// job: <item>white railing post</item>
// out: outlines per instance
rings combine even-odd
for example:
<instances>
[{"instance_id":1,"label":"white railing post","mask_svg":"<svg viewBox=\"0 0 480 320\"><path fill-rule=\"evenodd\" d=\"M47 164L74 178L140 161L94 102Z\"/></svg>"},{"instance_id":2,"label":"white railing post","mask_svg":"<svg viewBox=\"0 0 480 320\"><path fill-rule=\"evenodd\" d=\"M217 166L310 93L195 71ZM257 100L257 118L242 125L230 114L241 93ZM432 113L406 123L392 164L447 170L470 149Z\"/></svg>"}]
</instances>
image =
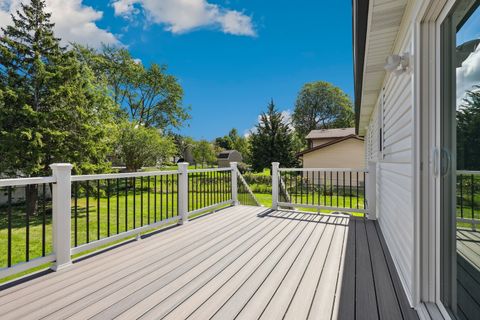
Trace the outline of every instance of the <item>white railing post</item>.
<instances>
[{"instance_id":1,"label":"white railing post","mask_svg":"<svg viewBox=\"0 0 480 320\"><path fill-rule=\"evenodd\" d=\"M277 211L278 207L278 203L279 185L278 172L279 166L279 162L273 162L272 165L272 209Z\"/></svg>"},{"instance_id":2,"label":"white railing post","mask_svg":"<svg viewBox=\"0 0 480 320\"><path fill-rule=\"evenodd\" d=\"M56 261L52 267L53 271L57 271L65 268L72 264L71 259L71 175L72 165L67 163L58 163L50 165L55 182L52 189L52 209L53 249L56 259Z\"/></svg>"},{"instance_id":3,"label":"white railing post","mask_svg":"<svg viewBox=\"0 0 480 320\"><path fill-rule=\"evenodd\" d=\"M367 208L368 212L366 217L371 220L377 220L376 209L376 162L368 162L368 166L367 170L365 186L366 190L366 194Z\"/></svg>"},{"instance_id":4,"label":"white railing post","mask_svg":"<svg viewBox=\"0 0 480 320\"><path fill-rule=\"evenodd\" d=\"M237 205L239 204L238 197L238 185L237 166L237 162L231 162L230 165L232 171L231 172L231 179L232 197L233 205Z\"/></svg>"},{"instance_id":5,"label":"white railing post","mask_svg":"<svg viewBox=\"0 0 480 320\"><path fill-rule=\"evenodd\" d=\"M178 179L179 179L178 183L179 187L178 192L178 211L179 217L178 224L181 225L185 224L188 220L188 167L189 163L185 162L181 162L183 163L178 163L178 168L179 172Z\"/></svg>"}]
</instances>

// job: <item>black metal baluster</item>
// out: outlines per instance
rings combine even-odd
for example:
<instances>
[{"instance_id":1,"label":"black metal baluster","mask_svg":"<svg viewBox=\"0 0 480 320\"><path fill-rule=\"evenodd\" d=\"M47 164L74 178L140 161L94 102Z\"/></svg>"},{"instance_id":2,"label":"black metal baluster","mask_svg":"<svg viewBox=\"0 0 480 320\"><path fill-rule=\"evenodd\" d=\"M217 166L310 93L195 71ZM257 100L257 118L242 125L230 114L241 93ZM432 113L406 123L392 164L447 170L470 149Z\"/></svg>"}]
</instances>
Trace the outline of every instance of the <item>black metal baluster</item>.
<instances>
[{"instance_id":1,"label":"black metal baluster","mask_svg":"<svg viewBox=\"0 0 480 320\"><path fill-rule=\"evenodd\" d=\"M151 216L150 211L151 207L150 192L150 176L148 176L147 179L148 188L147 191L148 198L147 199L147 206L148 214L147 212L148 224L152 223L151 222Z\"/></svg>"},{"instance_id":2,"label":"black metal baluster","mask_svg":"<svg viewBox=\"0 0 480 320\"><path fill-rule=\"evenodd\" d=\"M198 191L200 191L200 179L201 175L198 173L196 173L196 210L200 208L199 206L200 204L200 194L202 194Z\"/></svg>"},{"instance_id":3,"label":"black metal baluster","mask_svg":"<svg viewBox=\"0 0 480 320\"><path fill-rule=\"evenodd\" d=\"M157 222L157 176L154 176L154 222Z\"/></svg>"},{"instance_id":4,"label":"black metal baluster","mask_svg":"<svg viewBox=\"0 0 480 320\"><path fill-rule=\"evenodd\" d=\"M89 191L89 181L87 180L85 184L86 196L86 243L89 243L89 237L90 239L89 230Z\"/></svg>"},{"instance_id":5,"label":"black metal baluster","mask_svg":"<svg viewBox=\"0 0 480 320\"><path fill-rule=\"evenodd\" d=\"M128 229L128 178L125 178L125 231L128 231L129 227Z\"/></svg>"},{"instance_id":6,"label":"black metal baluster","mask_svg":"<svg viewBox=\"0 0 480 320\"><path fill-rule=\"evenodd\" d=\"M26 234L25 243L25 261L28 262L29 260L29 248L30 226L30 214L28 209L26 210L25 221L25 226L26 226L25 230ZM30 187L35 190L36 193L37 191L37 187L32 185L26 187Z\"/></svg>"},{"instance_id":7,"label":"black metal baluster","mask_svg":"<svg viewBox=\"0 0 480 320\"><path fill-rule=\"evenodd\" d=\"M77 247L78 245L78 182L74 182L73 187L74 185L74 246ZM45 184L43 187L43 192L45 193ZM44 202L45 200L45 194L44 195Z\"/></svg>"},{"instance_id":8,"label":"black metal baluster","mask_svg":"<svg viewBox=\"0 0 480 320\"><path fill-rule=\"evenodd\" d=\"M110 237L111 229L110 231L111 226L110 217L110 181L108 178L106 181L107 185L106 188L107 188L106 192L107 200L107 237Z\"/></svg>"},{"instance_id":9,"label":"black metal baluster","mask_svg":"<svg viewBox=\"0 0 480 320\"><path fill-rule=\"evenodd\" d=\"M309 171L306 171L306 181L305 179L306 183L306 203L308 206L309 202Z\"/></svg>"},{"instance_id":10,"label":"black metal baluster","mask_svg":"<svg viewBox=\"0 0 480 320\"><path fill-rule=\"evenodd\" d=\"M357 202L356 206L357 210L359 207L359 203L358 205L359 199L359 181L358 177L359 179L358 170L356 173L356 196Z\"/></svg>"},{"instance_id":11,"label":"black metal baluster","mask_svg":"<svg viewBox=\"0 0 480 320\"><path fill-rule=\"evenodd\" d=\"M350 204L349 208L353 208L352 199L352 171L350 171L349 174L350 180L350 184L349 189L350 189L349 193L350 195L349 194L350 200Z\"/></svg>"},{"instance_id":12,"label":"black metal baluster","mask_svg":"<svg viewBox=\"0 0 480 320\"><path fill-rule=\"evenodd\" d=\"M136 229L136 177L134 177L132 178L133 182L133 229Z\"/></svg>"},{"instance_id":13,"label":"black metal baluster","mask_svg":"<svg viewBox=\"0 0 480 320\"><path fill-rule=\"evenodd\" d=\"M42 204L42 210L43 214L42 219L42 256L45 257L46 255L46 186L44 183L42 186L42 195L43 199ZM75 229L75 237L77 236L77 232Z\"/></svg>"},{"instance_id":14,"label":"black metal baluster","mask_svg":"<svg viewBox=\"0 0 480 320\"><path fill-rule=\"evenodd\" d=\"M345 170L343 173L343 205L344 209L346 207L345 202L346 198L345 200L345 190L346 192L345 187Z\"/></svg>"},{"instance_id":15,"label":"black metal baluster","mask_svg":"<svg viewBox=\"0 0 480 320\"><path fill-rule=\"evenodd\" d=\"M163 221L163 175L161 175L160 178L160 221Z\"/></svg>"},{"instance_id":16,"label":"black metal baluster","mask_svg":"<svg viewBox=\"0 0 480 320\"><path fill-rule=\"evenodd\" d=\"M169 198L168 199L169 191L169 175L166 175L166 193L165 206L166 204L166 219L170 218L169 217L169 204L168 206Z\"/></svg>"},{"instance_id":17,"label":"black metal baluster","mask_svg":"<svg viewBox=\"0 0 480 320\"><path fill-rule=\"evenodd\" d=\"M8 185L7 190L7 221L8 226L7 245L7 266L10 267L12 266L12 187Z\"/></svg>"},{"instance_id":18,"label":"black metal baluster","mask_svg":"<svg viewBox=\"0 0 480 320\"><path fill-rule=\"evenodd\" d=\"M101 230L100 221L100 180L97 180L97 240L101 239L100 238L100 228Z\"/></svg>"},{"instance_id":19,"label":"black metal baluster","mask_svg":"<svg viewBox=\"0 0 480 320\"><path fill-rule=\"evenodd\" d=\"M460 189L460 206L461 216L462 220L464 218L464 214L463 197L463 175L461 174L459 175Z\"/></svg>"},{"instance_id":20,"label":"black metal baluster","mask_svg":"<svg viewBox=\"0 0 480 320\"><path fill-rule=\"evenodd\" d=\"M327 204L326 202L327 182L327 174L325 170L324 173L324 186L323 190L324 196L324 206L328 205Z\"/></svg>"},{"instance_id":21,"label":"black metal baluster","mask_svg":"<svg viewBox=\"0 0 480 320\"><path fill-rule=\"evenodd\" d=\"M334 172L330 171L330 206L333 206L333 173Z\"/></svg>"},{"instance_id":22,"label":"black metal baluster","mask_svg":"<svg viewBox=\"0 0 480 320\"><path fill-rule=\"evenodd\" d=\"M337 170L336 175L336 207L339 207L339 173Z\"/></svg>"},{"instance_id":23,"label":"black metal baluster","mask_svg":"<svg viewBox=\"0 0 480 320\"><path fill-rule=\"evenodd\" d=\"M364 198L363 203L363 209L366 209L366 200L365 202L366 196L366 174L367 173L363 172L363 200Z\"/></svg>"},{"instance_id":24,"label":"black metal baluster","mask_svg":"<svg viewBox=\"0 0 480 320\"><path fill-rule=\"evenodd\" d=\"M317 205L319 206L321 205L320 200L321 202L320 198L321 184L321 178L320 171L317 171L317 180L316 184L317 196Z\"/></svg>"},{"instance_id":25,"label":"black metal baluster","mask_svg":"<svg viewBox=\"0 0 480 320\"><path fill-rule=\"evenodd\" d=\"M474 200L475 202L474 195L474 176L472 173L471 178L471 209L472 223L474 219ZM475 227L474 223L472 227Z\"/></svg>"},{"instance_id":26,"label":"black metal baluster","mask_svg":"<svg viewBox=\"0 0 480 320\"><path fill-rule=\"evenodd\" d=\"M121 179L116 179L116 234L120 233L119 232L119 180Z\"/></svg>"},{"instance_id":27,"label":"black metal baluster","mask_svg":"<svg viewBox=\"0 0 480 320\"><path fill-rule=\"evenodd\" d=\"M144 188L143 179L143 175L140 180L141 180L140 193L140 207L141 205L140 212L140 220L141 228L143 225L143 218L144 214L143 197L143 186Z\"/></svg>"}]
</instances>

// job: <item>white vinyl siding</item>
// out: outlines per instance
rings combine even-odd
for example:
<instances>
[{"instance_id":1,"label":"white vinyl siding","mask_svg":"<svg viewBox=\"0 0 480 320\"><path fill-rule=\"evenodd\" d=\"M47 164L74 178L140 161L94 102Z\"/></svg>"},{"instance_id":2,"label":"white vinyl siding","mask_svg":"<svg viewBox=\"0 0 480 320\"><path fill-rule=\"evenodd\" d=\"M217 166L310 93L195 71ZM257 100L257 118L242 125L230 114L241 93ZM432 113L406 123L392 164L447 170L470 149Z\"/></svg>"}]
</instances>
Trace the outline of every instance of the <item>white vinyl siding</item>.
<instances>
[{"instance_id":1,"label":"white vinyl siding","mask_svg":"<svg viewBox=\"0 0 480 320\"><path fill-rule=\"evenodd\" d=\"M412 72L406 72L399 75L388 74L384 83L383 98L383 111L382 107L382 94L380 94L374 111L371 116L367 131L366 159L370 161L378 161L377 168L377 202L378 220L390 251L408 295L411 299L414 286L413 282L414 252L414 220L412 187L413 183L412 171L413 167L413 119ZM401 51L396 53L411 52L412 32L408 32L404 40ZM383 142L383 155L379 150L380 128L382 128Z\"/></svg>"}]
</instances>

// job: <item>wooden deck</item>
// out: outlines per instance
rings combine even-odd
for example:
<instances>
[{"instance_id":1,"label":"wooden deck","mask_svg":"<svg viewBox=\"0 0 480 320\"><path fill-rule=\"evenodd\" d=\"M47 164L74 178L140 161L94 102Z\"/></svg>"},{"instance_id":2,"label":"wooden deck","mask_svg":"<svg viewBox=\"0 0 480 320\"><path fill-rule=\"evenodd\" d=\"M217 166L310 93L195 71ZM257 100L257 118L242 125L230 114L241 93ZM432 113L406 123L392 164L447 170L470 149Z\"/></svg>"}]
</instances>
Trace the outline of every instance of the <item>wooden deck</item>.
<instances>
[{"instance_id":1,"label":"wooden deck","mask_svg":"<svg viewBox=\"0 0 480 320\"><path fill-rule=\"evenodd\" d=\"M457 309L460 315L464 319L475 319L480 313L480 292L478 288L480 288L480 232L466 229L457 229L457 277L458 307Z\"/></svg>"},{"instance_id":2,"label":"wooden deck","mask_svg":"<svg viewBox=\"0 0 480 320\"><path fill-rule=\"evenodd\" d=\"M7 319L174 319L403 319L417 319L417 315L408 304L377 224L373 222L336 215L329 216L287 211L272 211L264 208L237 206L192 221L183 226L169 229L138 241L134 241L75 263L71 268L5 287L0 292L0 319Z\"/></svg>"}]
</instances>

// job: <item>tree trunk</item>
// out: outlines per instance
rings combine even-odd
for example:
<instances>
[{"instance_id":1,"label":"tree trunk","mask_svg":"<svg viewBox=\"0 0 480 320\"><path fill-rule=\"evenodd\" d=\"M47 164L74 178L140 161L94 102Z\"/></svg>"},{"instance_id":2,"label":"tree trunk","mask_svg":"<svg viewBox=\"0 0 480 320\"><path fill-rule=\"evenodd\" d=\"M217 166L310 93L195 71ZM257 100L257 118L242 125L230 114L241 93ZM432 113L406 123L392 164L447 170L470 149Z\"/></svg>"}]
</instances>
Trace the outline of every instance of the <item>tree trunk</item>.
<instances>
[{"instance_id":1,"label":"tree trunk","mask_svg":"<svg viewBox=\"0 0 480 320\"><path fill-rule=\"evenodd\" d=\"M27 185L25 190L26 200L26 213L30 216L36 215L37 214L38 204L38 186L36 185Z\"/></svg>"}]
</instances>

